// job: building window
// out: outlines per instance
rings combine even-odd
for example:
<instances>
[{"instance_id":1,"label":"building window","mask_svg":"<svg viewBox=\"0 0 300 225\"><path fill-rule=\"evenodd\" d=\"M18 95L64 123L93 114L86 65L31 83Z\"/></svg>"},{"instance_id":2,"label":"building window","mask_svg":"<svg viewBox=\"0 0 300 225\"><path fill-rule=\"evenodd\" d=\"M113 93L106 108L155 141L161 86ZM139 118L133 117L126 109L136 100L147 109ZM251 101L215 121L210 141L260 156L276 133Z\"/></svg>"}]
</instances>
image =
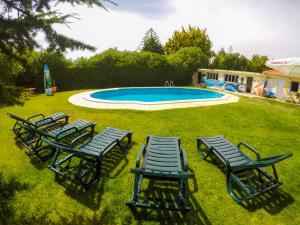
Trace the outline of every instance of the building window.
<instances>
[{"instance_id":1,"label":"building window","mask_svg":"<svg viewBox=\"0 0 300 225\"><path fill-rule=\"evenodd\" d=\"M238 80L239 76L238 75L234 75L226 74L224 80L228 82L231 82L238 83Z\"/></svg>"},{"instance_id":2,"label":"building window","mask_svg":"<svg viewBox=\"0 0 300 225\"><path fill-rule=\"evenodd\" d=\"M239 83L244 84L244 76L243 78L242 76L241 81L241 82Z\"/></svg>"},{"instance_id":3,"label":"building window","mask_svg":"<svg viewBox=\"0 0 300 225\"><path fill-rule=\"evenodd\" d=\"M299 86L299 82L291 82L291 86L290 91L294 92L298 92Z\"/></svg>"},{"instance_id":4,"label":"building window","mask_svg":"<svg viewBox=\"0 0 300 225\"><path fill-rule=\"evenodd\" d=\"M218 80L218 74L216 73L208 73L207 75L207 79Z\"/></svg>"}]
</instances>

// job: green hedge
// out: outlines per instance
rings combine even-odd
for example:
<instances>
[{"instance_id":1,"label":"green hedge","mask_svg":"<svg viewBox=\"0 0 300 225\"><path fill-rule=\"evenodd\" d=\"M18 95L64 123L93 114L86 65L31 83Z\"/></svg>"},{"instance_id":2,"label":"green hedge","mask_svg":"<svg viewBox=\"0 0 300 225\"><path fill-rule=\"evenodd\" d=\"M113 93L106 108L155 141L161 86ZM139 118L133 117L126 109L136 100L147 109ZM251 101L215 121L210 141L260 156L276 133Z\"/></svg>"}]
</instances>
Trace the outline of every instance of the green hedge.
<instances>
[{"instance_id":1,"label":"green hedge","mask_svg":"<svg viewBox=\"0 0 300 225\"><path fill-rule=\"evenodd\" d=\"M38 91L43 91L43 65L47 63L50 69L50 73L60 91L67 90L97 88L119 87L128 86L162 86L166 80L173 80L176 85L189 85L191 82L191 77L196 68L208 66L209 60L202 52L199 48L183 48L175 53L166 56L150 52L137 52L110 50L104 52L87 59L81 58L75 61L66 60L63 56L48 52L43 52L32 61L31 69L20 75L19 80L34 79L34 84Z\"/></svg>"}]
</instances>

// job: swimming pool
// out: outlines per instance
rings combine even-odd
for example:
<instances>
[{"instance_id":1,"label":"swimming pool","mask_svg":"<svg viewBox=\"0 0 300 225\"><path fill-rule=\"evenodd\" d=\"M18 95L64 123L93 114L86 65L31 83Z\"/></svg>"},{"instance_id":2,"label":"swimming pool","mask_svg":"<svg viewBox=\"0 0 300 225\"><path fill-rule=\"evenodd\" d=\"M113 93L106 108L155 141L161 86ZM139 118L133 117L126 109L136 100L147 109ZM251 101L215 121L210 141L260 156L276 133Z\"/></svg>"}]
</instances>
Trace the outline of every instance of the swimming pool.
<instances>
[{"instance_id":1,"label":"swimming pool","mask_svg":"<svg viewBox=\"0 0 300 225\"><path fill-rule=\"evenodd\" d=\"M204 89L194 88L182 88L178 87L174 88L154 87L136 87L132 88L118 88L99 90L85 92L74 95L69 98L69 102L70 102L76 105L93 108L122 109L151 110L158 110L176 108L181 108L197 106L223 104L238 101L238 97L233 95Z\"/></svg>"},{"instance_id":2,"label":"swimming pool","mask_svg":"<svg viewBox=\"0 0 300 225\"><path fill-rule=\"evenodd\" d=\"M147 103L175 101L190 100L219 98L225 95L224 94L212 91L199 89L183 88L122 88L120 89L108 90L93 92L95 93L90 94L90 97L95 99L109 101L122 101L142 103Z\"/></svg>"}]
</instances>

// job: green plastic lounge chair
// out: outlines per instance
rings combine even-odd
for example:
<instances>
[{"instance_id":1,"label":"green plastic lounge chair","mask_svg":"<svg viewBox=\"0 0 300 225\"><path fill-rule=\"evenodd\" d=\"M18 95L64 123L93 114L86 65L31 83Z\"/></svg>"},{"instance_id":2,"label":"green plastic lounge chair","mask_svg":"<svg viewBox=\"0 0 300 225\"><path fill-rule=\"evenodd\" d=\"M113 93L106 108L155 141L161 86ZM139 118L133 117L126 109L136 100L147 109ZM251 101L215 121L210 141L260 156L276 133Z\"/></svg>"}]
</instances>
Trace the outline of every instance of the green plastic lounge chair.
<instances>
[{"instance_id":1,"label":"green plastic lounge chair","mask_svg":"<svg viewBox=\"0 0 300 225\"><path fill-rule=\"evenodd\" d=\"M184 211L190 209L187 205L187 179L192 178L193 174L188 172L188 167L186 154L184 149L180 149L180 139L176 137L169 137L147 136L147 144L142 146L136 161L136 168L131 169L131 173L135 174L135 179L132 198L131 201L126 203L130 207L136 207L156 209L179 210ZM161 180L178 182L179 186L179 194L177 199L157 198L152 198L140 195L143 177L152 180ZM140 163L142 156L144 156L144 160L141 166Z\"/></svg>"},{"instance_id":2,"label":"green plastic lounge chair","mask_svg":"<svg viewBox=\"0 0 300 225\"><path fill-rule=\"evenodd\" d=\"M72 141L72 139L80 135L85 132L92 134L94 133L94 128L97 123L90 122L83 120L80 120L64 125L60 123L56 123L50 124L42 129L38 130L34 129L34 128L23 125L21 126L26 130L32 134L30 139L24 142L23 141L23 145L34 155L47 159L51 154L52 156L53 151L49 151L49 145L42 140L42 137L45 137L49 139L64 143L68 143ZM44 154L40 154L41 151Z\"/></svg>"},{"instance_id":3,"label":"green plastic lounge chair","mask_svg":"<svg viewBox=\"0 0 300 225\"><path fill-rule=\"evenodd\" d=\"M205 159L211 154L216 156L226 168L227 191L236 202L240 203L245 200L254 198L261 194L276 188L282 184L279 180L275 166L275 164L283 160L292 156L292 153L285 154L262 159L259 152L252 147L242 141L236 146L229 142L222 136L214 136L212 137L201 137L197 138L197 145L200 156ZM256 155L256 159L252 159L241 150L242 148L250 150ZM261 169L265 167L272 167L273 176ZM232 188L234 184L236 188Z\"/></svg>"},{"instance_id":4,"label":"green plastic lounge chair","mask_svg":"<svg viewBox=\"0 0 300 225\"><path fill-rule=\"evenodd\" d=\"M41 128L47 125L59 122L63 124L67 124L68 122L69 115L66 114L61 112L60 112L47 116L40 114L34 115L25 119L10 113L7 113L7 115L16 121L12 129L13 132L16 136L22 142L24 142L30 138L28 134L28 129L24 129L23 125L27 125L26 126L36 130Z\"/></svg>"},{"instance_id":5,"label":"green plastic lounge chair","mask_svg":"<svg viewBox=\"0 0 300 225\"><path fill-rule=\"evenodd\" d=\"M46 137L42 137L42 140L56 149L56 152L52 164L48 167L59 176L66 178L82 186L86 189L99 180L101 169L101 162L104 156L110 152L116 145L124 152L130 147L132 138L132 132L108 127L94 137L92 137L91 133L85 133L72 140L71 144L64 144L51 140ZM60 155L65 156L59 160ZM123 140L127 138L127 143ZM83 141L84 140L82 144L77 144ZM69 153L66 157L65 153ZM75 171L74 168L78 168ZM76 166L73 165L75 162ZM72 161L74 161L72 165Z\"/></svg>"}]
</instances>

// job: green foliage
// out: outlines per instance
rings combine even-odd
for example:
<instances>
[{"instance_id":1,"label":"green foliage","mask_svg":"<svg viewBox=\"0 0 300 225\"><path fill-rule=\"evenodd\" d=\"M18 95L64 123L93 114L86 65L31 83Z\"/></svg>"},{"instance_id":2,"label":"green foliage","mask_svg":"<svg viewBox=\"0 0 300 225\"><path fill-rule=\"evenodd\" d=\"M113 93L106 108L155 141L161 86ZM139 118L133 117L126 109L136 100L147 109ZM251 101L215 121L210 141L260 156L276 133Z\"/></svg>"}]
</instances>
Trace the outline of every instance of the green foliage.
<instances>
[{"instance_id":1,"label":"green foliage","mask_svg":"<svg viewBox=\"0 0 300 225\"><path fill-rule=\"evenodd\" d=\"M220 51L214 59L212 63L212 67L217 69L234 70L247 71L248 69L248 60L245 56L241 55L238 53L226 53L223 48Z\"/></svg>"},{"instance_id":2,"label":"green foliage","mask_svg":"<svg viewBox=\"0 0 300 225\"><path fill-rule=\"evenodd\" d=\"M28 64L26 72L22 73L19 75L17 85L21 86L36 87L38 92L42 91L44 87L43 86L43 75L44 73L43 68L44 64L48 64L48 65L50 69L50 73L53 79L56 80L60 79L61 74L64 73L68 73L68 68L71 64L72 63L68 60L62 55L58 53L54 52L45 51L43 52L38 52L40 53L35 52L28 60Z\"/></svg>"},{"instance_id":3,"label":"green foliage","mask_svg":"<svg viewBox=\"0 0 300 225\"><path fill-rule=\"evenodd\" d=\"M14 85L9 85L5 83L1 83L0 81L0 106L3 105L9 105L18 104L22 104L22 103L18 98L24 90L23 88L12 86Z\"/></svg>"},{"instance_id":4,"label":"green foliage","mask_svg":"<svg viewBox=\"0 0 300 225\"><path fill-rule=\"evenodd\" d=\"M187 30L186 30L183 26L181 31L175 31L173 34L171 38L169 38L164 47L164 48L166 54L170 54L175 52L184 47L195 47L200 48L205 55L209 57L213 55L212 49L212 45L213 45L207 33L206 34L206 29L203 30L197 27L192 27L190 24Z\"/></svg>"},{"instance_id":5,"label":"green foliage","mask_svg":"<svg viewBox=\"0 0 300 225\"><path fill-rule=\"evenodd\" d=\"M254 54L249 62L249 69L254 72L262 72L268 69L265 65L265 64L268 59L268 57L266 56L260 56L256 54L255 56Z\"/></svg>"},{"instance_id":6,"label":"green foliage","mask_svg":"<svg viewBox=\"0 0 300 225\"><path fill-rule=\"evenodd\" d=\"M180 49L176 52L173 54L168 55L167 58L170 64L171 65L179 69L184 70L181 72L187 71L192 72L201 67L207 67L209 62L209 58L204 54L200 48L194 47L186 47Z\"/></svg>"},{"instance_id":7,"label":"green foliage","mask_svg":"<svg viewBox=\"0 0 300 225\"><path fill-rule=\"evenodd\" d=\"M156 32L151 28L145 33L145 36L142 41L139 47L139 50L144 51L148 51L160 54L163 54L164 52L163 47Z\"/></svg>"},{"instance_id":8,"label":"green foliage","mask_svg":"<svg viewBox=\"0 0 300 225\"><path fill-rule=\"evenodd\" d=\"M208 59L199 48L184 48L173 54L167 56L151 52L141 51L142 52L119 51L111 49L90 58L81 58L73 62L67 60L62 56L56 53L44 52L37 54L31 61L30 69L18 77L18 80L33 84L40 93L43 89L43 66L46 62L49 66L51 76L55 80L59 90L70 90L88 88L98 88L128 86L162 86L166 80L173 80L176 85L188 85L191 81L191 74L197 67L207 67L208 63ZM19 85L25 85L20 82Z\"/></svg>"},{"instance_id":9,"label":"green foliage","mask_svg":"<svg viewBox=\"0 0 300 225\"><path fill-rule=\"evenodd\" d=\"M98 6L103 7L102 0L39 0L33 1L25 0L4 0L1 2L0 21L0 49L2 53L11 58L13 58L24 63L27 61L23 54L27 51L32 51L37 48L41 47L36 37L39 32L45 35L45 40L48 44L48 49L59 52L64 52L68 49L81 49L96 50L93 46L88 45L58 33L53 29L53 25L58 24L66 24L70 22L69 20L76 17L72 14L61 15L63 14L52 8L57 4L62 3L69 3L74 6L79 5Z\"/></svg>"},{"instance_id":10,"label":"green foliage","mask_svg":"<svg viewBox=\"0 0 300 225\"><path fill-rule=\"evenodd\" d=\"M250 61L249 59L248 59L244 56L238 53L226 53L224 49L222 48L218 53L211 64L211 67L217 69L234 70L243 71L262 72L267 69L265 65L266 60L267 61L268 57L266 56L253 55Z\"/></svg>"},{"instance_id":11,"label":"green foliage","mask_svg":"<svg viewBox=\"0 0 300 225\"><path fill-rule=\"evenodd\" d=\"M9 60L5 55L0 52L0 82L6 82L10 83L14 82L16 77L20 72L24 70L24 69L20 63L13 59Z\"/></svg>"}]
</instances>

